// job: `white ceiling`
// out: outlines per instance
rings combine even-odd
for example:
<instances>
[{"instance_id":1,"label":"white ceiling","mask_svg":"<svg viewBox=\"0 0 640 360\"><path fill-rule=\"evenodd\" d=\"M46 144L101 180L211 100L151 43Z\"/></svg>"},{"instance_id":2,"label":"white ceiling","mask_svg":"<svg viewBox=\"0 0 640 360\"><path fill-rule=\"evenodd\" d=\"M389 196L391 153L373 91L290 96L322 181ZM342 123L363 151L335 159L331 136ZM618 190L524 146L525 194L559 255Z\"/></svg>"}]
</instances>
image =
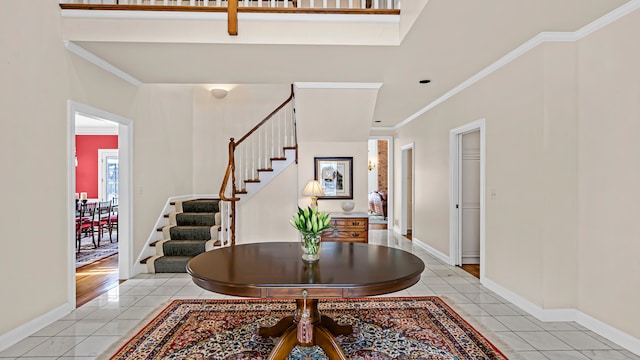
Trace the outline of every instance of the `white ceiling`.
<instances>
[{"instance_id":1,"label":"white ceiling","mask_svg":"<svg viewBox=\"0 0 640 360\"><path fill-rule=\"evenodd\" d=\"M277 45L194 43L99 41L73 41L78 45L145 83L230 84L317 82L382 83L376 101L371 126L390 127L403 121L469 78L541 32L552 31L573 32L628 1L626 0L483 0L430 0L399 46L303 45ZM431 79L431 84L424 85L417 83L422 79Z\"/></svg>"}]
</instances>

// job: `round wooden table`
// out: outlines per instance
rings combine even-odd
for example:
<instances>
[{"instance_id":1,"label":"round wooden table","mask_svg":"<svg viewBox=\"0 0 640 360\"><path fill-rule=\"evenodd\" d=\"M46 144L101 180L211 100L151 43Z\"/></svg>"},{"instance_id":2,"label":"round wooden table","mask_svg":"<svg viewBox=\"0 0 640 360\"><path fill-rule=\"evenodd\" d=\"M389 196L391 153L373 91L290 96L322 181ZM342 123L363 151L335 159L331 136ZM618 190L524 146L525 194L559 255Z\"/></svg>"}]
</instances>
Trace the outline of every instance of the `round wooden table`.
<instances>
[{"instance_id":1,"label":"round wooden table","mask_svg":"<svg viewBox=\"0 0 640 360\"><path fill-rule=\"evenodd\" d=\"M306 346L319 345L331 359L347 359L335 338L336 335L346 335L352 332L351 326L338 325L333 319L318 312L318 299L333 297L341 298L370 296L400 291L418 282L425 265L417 256L405 251L378 245L344 242L322 242L320 252L320 260L311 264L301 259L302 251L299 242L271 242L238 245L206 252L193 258L187 265L187 271L198 286L214 292L236 296L262 298L296 298L297 309L293 314L282 319L275 326L259 328L259 335L280 337L267 359L285 359L294 347L299 344ZM313 329L313 340L306 343L299 343L297 336L297 327L304 309L308 309ZM303 290L308 296L303 297Z\"/></svg>"}]
</instances>

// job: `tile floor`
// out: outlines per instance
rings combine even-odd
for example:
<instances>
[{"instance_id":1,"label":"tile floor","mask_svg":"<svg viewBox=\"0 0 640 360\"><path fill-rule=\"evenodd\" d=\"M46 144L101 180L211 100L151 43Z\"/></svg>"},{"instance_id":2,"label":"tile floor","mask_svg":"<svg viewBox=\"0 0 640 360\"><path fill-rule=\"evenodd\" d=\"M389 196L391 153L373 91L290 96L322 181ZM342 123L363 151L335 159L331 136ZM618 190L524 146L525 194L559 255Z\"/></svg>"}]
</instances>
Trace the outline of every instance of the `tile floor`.
<instances>
[{"instance_id":1,"label":"tile floor","mask_svg":"<svg viewBox=\"0 0 640 360\"><path fill-rule=\"evenodd\" d=\"M425 250L413 246L409 240L386 230L371 230L369 242L401 248L412 252L425 261L426 268L419 283L408 289L388 296L438 295L453 303L453 307L497 346L511 359L556 359L561 360L584 359L597 359L608 360L629 359L640 360L640 356L634 354L575 323L569 322L544 323L536 319L482 286L477 279L460 269L446 265L428 254ZM108 349L124 342L127 334L143 325L141 321L153 312L159 305L172 299L199 298L229 298L226 296L206 291L193 284L188 274L140 274L79 308L67 316L0 353L0 359L95 359ZM510 351L504 350L504 344L509 347Z\"/></svg>"}]
</instances>

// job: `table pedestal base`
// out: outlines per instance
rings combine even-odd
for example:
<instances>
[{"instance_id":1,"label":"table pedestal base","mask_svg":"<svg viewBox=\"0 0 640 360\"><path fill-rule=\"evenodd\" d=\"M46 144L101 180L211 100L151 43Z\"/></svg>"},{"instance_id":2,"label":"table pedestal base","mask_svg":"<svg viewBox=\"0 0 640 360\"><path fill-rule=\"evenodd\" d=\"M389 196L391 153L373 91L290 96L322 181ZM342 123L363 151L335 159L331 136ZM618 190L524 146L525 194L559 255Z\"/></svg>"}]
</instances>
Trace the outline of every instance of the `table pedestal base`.
<instances>
[{"instance_id":1,"label":"table pedestal base","mask_svg":"<svg viewBox=\"0 0 640 360\"><path fill-rule=\"evenodd\" d=\"M352 334L353 330L351 325L339 325L334 320L327 316L320 314L317 307L318 299L296 299L297 308L294 315L285 317L273 326L269 327L261 327L258 331L258 335L265 336L280 337L269 355L267 360L277 360L286 359L296 345L309 346L317 345L322 348L327 355L331 360L335 359L348 360L335 338L338 335L347 335ZM310 313L310 320L313 325L313 335L312 342L304 344L300 343L297 338L297 326L305 307Z\"/></svg>"}]
</instances>

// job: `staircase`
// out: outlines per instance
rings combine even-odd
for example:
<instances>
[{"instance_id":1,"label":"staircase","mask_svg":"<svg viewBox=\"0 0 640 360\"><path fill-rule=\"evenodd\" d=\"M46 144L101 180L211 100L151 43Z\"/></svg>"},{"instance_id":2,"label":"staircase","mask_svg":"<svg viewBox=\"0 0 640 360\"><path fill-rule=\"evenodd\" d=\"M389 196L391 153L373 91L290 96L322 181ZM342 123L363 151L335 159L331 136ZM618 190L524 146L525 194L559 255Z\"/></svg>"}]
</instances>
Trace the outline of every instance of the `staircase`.
<instances>
[{"instance_id":1,"label":"staircase","mask_svg":"<svg viewBox=\"0 0 640 360\"><path fill-rule=\"evenodd\" d=\"M140 261L141 271L144 272L144 265L148 273L184 273L188 262L195 256L201 253L225 246L235 246L236 201L246 201L272 180L288 166L297 162L297 142L294 103L294 89L291 85L291 96L236 142L232 137L229 144L229 160L219 194L220 199L201 199L181 200L166 204L164 217L168 219L168 225L157 227L157 232L162 234L161 240L153 241L153 234L148 241L150 247L155 248L155 255L149 256L150 251L145 251L140 257L148 256ZM159 218L158 225L167 221Z\"/></svg>"},{"instance_id":2,"label":"staircase","mask_svg":"<svg viewBox=\"0 0 640 360\"><path fill-rule=\"evenodd\" d=\"M162 235L162 239L150 244L156 251L156 255L144 260L150 273L186 273L186 266L190 259L201 253L227 245L228 241L223 241L219 235L221 226L220 199L194 199L194 200L178 201L174 204L175 211L166 215L169 219L169 225L158 228Z\"/></svg>"}]
</instances>

